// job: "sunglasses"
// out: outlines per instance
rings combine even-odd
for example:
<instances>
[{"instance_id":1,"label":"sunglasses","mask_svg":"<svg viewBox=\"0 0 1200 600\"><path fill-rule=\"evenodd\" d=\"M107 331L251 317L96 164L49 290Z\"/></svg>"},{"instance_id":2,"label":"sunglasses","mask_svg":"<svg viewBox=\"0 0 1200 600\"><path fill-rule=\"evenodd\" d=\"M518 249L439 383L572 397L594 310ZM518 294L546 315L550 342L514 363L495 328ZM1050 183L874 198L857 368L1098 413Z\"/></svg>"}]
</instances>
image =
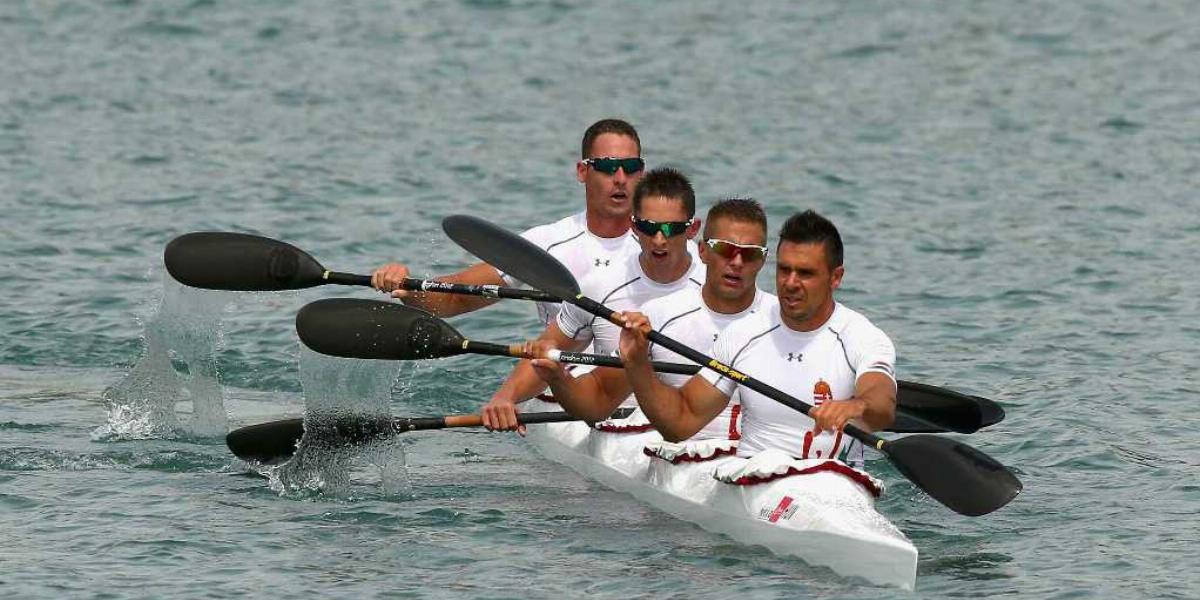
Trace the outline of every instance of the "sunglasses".
<instances>
[{"instance_id":1,"label":"sunglasses","mask_svg":"<svg viewBox=\"0 0 1200 600\"><path fill-rule=\"evenodd\" d=\"M627 176L642 171L645 166L644 160L639 157L627 158L599 157L597 158L589 158L582 161L583 163L600 172L610 175L614 175L618 169L623 169Z\"/></svg>"},{"instance_id":2,"label":"sunglasses","mask_svg":"<svg viewBox=\"0 0 1200 600\"><path fill-rule=\"evenodd\" d=\"M718 255L728 260L732 260L741 253L744 262L755 262L764 260L768 253L768 249L764 246L739 244L725 240L717 239L706 239L704 243Z\"/></svg>"},{"instance_id":3,"label":"sunglasses","mask_svg":"<svg viewBox=\"0 0 1200 600\"><path fill-rule=\"evenodd\" d=\"M636 230L649 237L653 237L660 232L667 238L674 237L685 233L687 229L694 221L694 219L682 221L658 222L646 219L641 219L636 217L632 217L633 224Z\"/></svg>"}]
</instances>

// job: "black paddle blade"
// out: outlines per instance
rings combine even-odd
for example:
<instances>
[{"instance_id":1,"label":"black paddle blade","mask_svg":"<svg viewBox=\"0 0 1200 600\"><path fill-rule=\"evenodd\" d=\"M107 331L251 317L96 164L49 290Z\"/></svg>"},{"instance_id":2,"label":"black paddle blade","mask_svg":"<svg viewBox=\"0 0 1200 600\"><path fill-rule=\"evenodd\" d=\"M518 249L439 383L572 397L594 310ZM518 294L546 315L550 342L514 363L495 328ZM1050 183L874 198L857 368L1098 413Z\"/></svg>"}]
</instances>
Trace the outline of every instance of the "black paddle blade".
<instances>
[{"instance_id":1,"label":"black paddle blade","mask_svg":"<svg viewBox=\"0 0 1200 600\"><path fill-rule=\"evenodd\" d=\"M883 450L901 472L932 497L958 513L969 516L980 516L993 512L1011 501L1023 488L1022 484L1008 468L974 448L948 438L930 435L914 435L888 442Z\"/></svg>"},{"instance_id":2,"label":"black paddle blade","mask_svg":"<svg viewBox=\"0 0 1200 600\"><path fill-rule=\"evenodd\" d=\"M166 246L164 260L167 270L174 279L186 285L199 288L238 291L268 291L300 289L321 285L325 269L307 253L285 242L254 235L223 232L196 232L177 237Z\"/></svg>"},{"instance_id":3,"label":"black paddle blade","mask_svg":"<svg viewBox=\"0 0 1200 600\"><path fill-rule=\"evenodd\" d=\"M372 300L339 298L319 300L306 305L297 313L296 326L301 341L312 350L327 355L351 358L394 360L413 360L445 357L462 353L462 336L445 322L421 310L393 303Z\"/></svg>"},{"instance_id":4,"label":"black paddle blade","mask_svg":"<svg viewBox=\"0 0 1200 600\"><path fill-rule=\"evenodd\" d=\"M234 455L245 461L268 464L291 458L295 452L298 441L302 438L304 431L303 420L298 418L249 426L232 431L226 437L227 445Z\"/></svg>"},{"instance_id":5,"label":"black paddle blade","mask_svg":"<svg viewBox=\"0 0 1200 600\"><path fill-rule=\"evenodd\" d=\"M998 422L1004 415L1003 410L995 403L986 399L963 394L935 386L908 381L899 381L897 401L905 413L903 424L901 414L897 414L896 425L901 425L903 429L890 428L894 431L922 431L914 425L924 422L933 423L947 430L962 433L974 433L979 429ZM914 427L909 429L909 420Z\"/></svg>"},{"instance_id":6,"label":"black paddle blade","mask_svg":"<svg viewBox=\"0 0 1200 600\"><path fill-rule=\"evenodd\" d=\"M305 431L304 419L296 418L265 423L249 426L232 431L226 436L226 443L233 454L244 461L266 464L276 464L292 458ZM368 418L353 416L319 419L310 422L310 427L315 427L315 437L332 447L366 443L378 438L400 432L393 426L390 418Z\"/></svg>"},{"instance_id":7,"label":"black paddle blade","mask_svg":"<svg viewBox=\"0 0 1200 600\"><path fill-rule=\"evenodd\" d=\"M481 260L509 274L532 287L546 292L563 300L574 298L580 291L575 278L565 266L544 250L516 234L476 217L465 215L453 215L443 219L442 225L445 232L455 243Z\"/></svg>"},{"instance_id":8,"label":"black paddle blade","mask_svg":"<svg viewBox=\"0 0 1200 600\"><path fill-rule=\"evenodd\" d=\"M971 396L979 405L981 413L981 428L990 426L1000 422L1005 418L1006 414L1003 408L997 403L989 399L977 396Z\"/></svg>"}]
</instances>

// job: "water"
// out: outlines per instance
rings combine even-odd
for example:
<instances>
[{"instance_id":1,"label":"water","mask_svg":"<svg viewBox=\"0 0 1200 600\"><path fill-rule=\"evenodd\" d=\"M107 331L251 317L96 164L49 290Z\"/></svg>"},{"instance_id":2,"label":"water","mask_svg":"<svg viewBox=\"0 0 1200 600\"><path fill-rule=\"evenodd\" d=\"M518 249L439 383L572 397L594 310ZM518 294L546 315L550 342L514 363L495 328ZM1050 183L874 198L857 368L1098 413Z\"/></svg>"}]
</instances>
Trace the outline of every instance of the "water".
<instances>
[{"instance_id":1,"label":"water","mask_svg":"<svg viewBox=\"0 0 1200 600\"><path fill-rule=\"evenodd\" d=\"M1013 504L983 519L960 518L921 494L881 460L871 467L891 488L878 508L910 536L921 552L916 597L1195 597L1200 459L1194 417L1200 278L1193 245L1200 231L1200 8L1187 2L993 3L693 3L615 4L519 1L303 3L107 2L3 3L0 11L0 207L4 215L0 293L0 595L21 598L231 597L315 593L325 597L730 597L894 598L905 594L861 585L682 524L539 458L516 437L459 431L407 434L383 456L405 455L408 476L355 457L337 494L279 492L232 460L221 441L202 430L302 415L302 359L292 323L297 308L316 298L373 292L322 288L295 293L176 298L191 316L160 310L176 291L162 281L161 250L176 235L195 230L246 230L292 241L337 270L364 272L391 259L409 260L422 275L452 271L469 260L440 234L439 218L462 211L516 229L575 211L583 199L572 170L582 129L601 116L623 116L639 126L649 163L678 165L691 175L704 204L723 195L750 194L766 202L774 226L797 208L815 207L839 223L848 245L844 301L868 314L898 342L902 376L997 399L1010 417L968 441L1018 470L1027 489ZM473 411L510 364L503 359L463 357L365 377L391 380L389 394L356 400L401 416ZM532 308L511 302L453 322L471 338L507 342L532 332ZM110 412L129 373L149 359L161 385L139 395L159 408L143 424ZM215 355L155 354L186 318L211 319Z\"/></svg>"}]
</instances>

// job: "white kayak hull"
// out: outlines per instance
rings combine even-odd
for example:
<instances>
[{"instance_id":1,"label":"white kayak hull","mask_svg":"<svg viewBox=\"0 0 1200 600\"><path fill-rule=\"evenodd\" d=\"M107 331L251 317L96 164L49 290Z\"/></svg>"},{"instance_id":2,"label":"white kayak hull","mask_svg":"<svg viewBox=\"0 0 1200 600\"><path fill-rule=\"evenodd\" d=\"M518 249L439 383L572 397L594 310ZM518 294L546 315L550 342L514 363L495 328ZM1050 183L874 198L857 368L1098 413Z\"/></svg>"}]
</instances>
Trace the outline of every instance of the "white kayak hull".
<instances>
[{"instance_id":1,"label":"white kayak hull","mask_svg":"<svg viewBox=\"0 0 1200 600\"><path fill-rule=\"evenodd\" d=\"M809 564L828 567L842 576L862 578L874 584L914 589L918 551L902 532L874 509L874 497L863 485L844 475L829 471L790 476L755 485L737 485L717 480L712 474L718 466L733 467L746 462L745 458L723 457L701 462L673 462L644 454L643 447L662 438L656 433L612 433L597 431L580 421L530 426L527 439L548 459L558 462L613 489L630 494L664 512L747 544L764 546L776 554L795 556ZM556 405L531 399L522 409L532 412L560 410Z\"/></svg>"}]
</instances>

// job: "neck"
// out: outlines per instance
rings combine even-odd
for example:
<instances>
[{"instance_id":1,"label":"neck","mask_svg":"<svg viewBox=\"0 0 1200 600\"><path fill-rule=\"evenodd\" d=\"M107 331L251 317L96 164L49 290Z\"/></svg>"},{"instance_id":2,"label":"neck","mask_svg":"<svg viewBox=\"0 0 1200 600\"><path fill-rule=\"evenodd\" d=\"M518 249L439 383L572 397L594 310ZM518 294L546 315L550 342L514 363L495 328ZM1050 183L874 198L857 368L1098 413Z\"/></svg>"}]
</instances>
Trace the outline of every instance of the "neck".
<instances>
[{"instance_id":1,"label":"neck","mask_svg":"<svg viewBox=\"0 0 1200 600\"><path fill-rule=\"evenodd\" d=\"M720 298L712 288L711 280L707 280L706 284L701 288L702 298L706 306L712 311L723 314L735 314L744 311L750 307L755 298L757 290L752 287L743 295L733 299Z\"/></svg>"},{"instance_id":2,"label":"neck","mask_svg":"<svg viewBox=\"0 0 1200 600\"><path fill-rule=\"evenodd\" d=\"M626 234L631 226L631 221L628 215L622 217L598 215L594 211L586 211L586 225L589 232L598 237L605 238L615 238Z\"/></svg>"},{"instance_id":3,"label":"neck","mask_svg":"<svg viewBox=\"0 0 1200 600\"><path fill-rule=\"evenodd\" d=\"M780 310L781 318L785 326L792 330L800 332L808 332L815 331L826 323L832 315L836 304L832 300L809 317L799 319L790 317Z\"/></svg>"},{"instance_id":4,"label":"neck","mask_svg":"<svg viewBox=\"0 0 1200 600\"><path fill-rule=\"evenodd\" d=\"M653 281L657 283L671 283L683 277L688 271L691 265L691 254L685 251L675 260L669 263L661 265L650 260L645 252L639 254L639 263L644 273Z\"/></svg>"}]
</instances>

